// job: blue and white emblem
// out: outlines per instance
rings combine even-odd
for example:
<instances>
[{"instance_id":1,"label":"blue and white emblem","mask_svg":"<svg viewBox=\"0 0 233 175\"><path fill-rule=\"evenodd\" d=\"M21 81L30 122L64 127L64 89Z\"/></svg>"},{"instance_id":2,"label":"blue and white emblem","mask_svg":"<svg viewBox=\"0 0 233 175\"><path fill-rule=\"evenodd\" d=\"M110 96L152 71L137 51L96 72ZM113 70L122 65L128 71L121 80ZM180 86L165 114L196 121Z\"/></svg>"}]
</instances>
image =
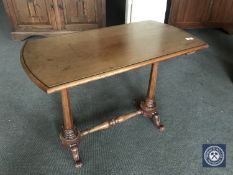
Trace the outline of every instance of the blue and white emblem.
<instances>
[{"instance_id":1,"label":"blue and white emblem","mask_svg":"<svg viewBox=\"0 0 233 175\"><path fill-rule=\"evenodd\" d=\"M213 145L211 144L203 144L203 167L225 167L226 163L226 145L224 144Z\"/></svg>"}]
</instances>

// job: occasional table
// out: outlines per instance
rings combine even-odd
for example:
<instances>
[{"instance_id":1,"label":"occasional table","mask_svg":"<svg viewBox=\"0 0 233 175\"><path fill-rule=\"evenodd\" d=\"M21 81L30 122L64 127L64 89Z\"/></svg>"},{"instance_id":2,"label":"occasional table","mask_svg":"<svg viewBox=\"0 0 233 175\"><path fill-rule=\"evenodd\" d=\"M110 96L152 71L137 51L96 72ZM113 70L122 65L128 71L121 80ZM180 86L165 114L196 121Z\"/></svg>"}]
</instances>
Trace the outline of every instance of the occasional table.
<instances>
[{"instance_id":1,"label":"occasional table","mask_svg":"<svg viewBox=\"0 0 233 175\"><path fill-rule=\"evenodd\" d=\"M184 54L189 54L209 46L207 44L196 37L177 28L164 24L152 21L144 21L142 22L134 23L76 33L42 39L27 41L21 51L21 62L24 69L31 80L40 88L49 94L51 93L60 92L61 96L64 118L64 122L63 129L60 135L61 143L69 149L77 167L81 167L82 163L79 156L79 146L80 138L94 132L109 128L115 125L123 122L134 117L142 115L152 120L153 124L161 131L165 129L161 122L156 108L155 99L155 93L158 63ZM86 83L129 71L147 65L151 65L151 70L147 96L136 111L120 116L89 129L82 131L75 127L73 121L69 96L68 89Z\"/></svg>"}]
</instances>

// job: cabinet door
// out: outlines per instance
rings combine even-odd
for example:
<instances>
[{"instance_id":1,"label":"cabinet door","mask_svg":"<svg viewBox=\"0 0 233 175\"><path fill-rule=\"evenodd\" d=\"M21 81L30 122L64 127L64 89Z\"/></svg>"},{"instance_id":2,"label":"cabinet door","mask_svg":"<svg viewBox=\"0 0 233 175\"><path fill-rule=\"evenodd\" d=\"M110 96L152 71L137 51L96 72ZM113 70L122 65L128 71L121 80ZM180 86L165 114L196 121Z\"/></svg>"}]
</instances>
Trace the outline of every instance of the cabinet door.
<instances>
[{"instance_id":1,"label":"cabinet door","mask_svg":"<svg viewBox=\"0 0 233 175\"><path fill-rule=\"evenodd\" d=\"M170 24L183 28L189 28L202 27L203 23L206 17L207 10L209 7L209 0L172 0L171 8L169 18L169 24Z\"/></svg>"},{"instance_id":2,"label":"cabinet door","mask_svg":"<svg viewBox=\"0 0 233 175\"><path fill-rule=\"evenodd\" d=\"M53 8L54 8L52 0L5 0L5 4L8 6L10 15L13 21L16 31L45 31L56 29L56 22L54 13Z\"/></svg>"},{"instance_id":3,"label":"cabinet door","mask_svg":"<svg viewBox=\"0 0 233 175\"><path fill-rule=\"evenodd\" d=\"M105 17L104 13L105 9L105 1L103 0L60 0L60 3L58 3L58 8L62 11L63 17L63 19L61 19L63 24L62 28L66 30L82 30L101 27L104 25L105 21Z\"/></svg>"},{"instance_id":4,"label":"cabinet door","mask_svg":"<svg viewBox=\"0 0 233 175\"><path fill-rule=\"evenodd\" d=\"M208 21L209 24L220 26L223 24L228 25L226 24L233 25L233 0L211 0L211 10L209 14Z\"/></svg>"}]
</instances>

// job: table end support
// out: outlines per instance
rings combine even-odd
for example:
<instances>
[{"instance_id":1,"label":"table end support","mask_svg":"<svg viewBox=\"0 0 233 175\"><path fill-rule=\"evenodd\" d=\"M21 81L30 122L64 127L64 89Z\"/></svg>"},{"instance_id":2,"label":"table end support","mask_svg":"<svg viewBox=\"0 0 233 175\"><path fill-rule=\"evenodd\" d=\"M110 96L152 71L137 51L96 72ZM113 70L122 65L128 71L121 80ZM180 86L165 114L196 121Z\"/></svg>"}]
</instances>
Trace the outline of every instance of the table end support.
<instances>
[{"instance_id":1,"label":"table end support","mask_svg":"<svg viewBox=\"0 0 233 175\"><path fill-rule=\"evenodd\" d=\"M64 118L64 123L63 130L59 137L62 145L69 150L75 162L75 167L78 168L82 167L82 163L80 159L79 152L79 146L81 135L79 130L74 126L73 122L73 118L71 112L71 108L69 94L67 89L65 89L61 91L62 102Z\"/></svg>"},{"instance_id":2,"label":"table end support","mask_svg":"<svg viewBox=\"0 0 233 175\"><path fill-rule=\"evenodd\" d=\"M150 79L148 88L147 97L145 101L141 102L140 107L143 112L143 115L146 117L151 119L153 124L161 131L159 132L163 132L165 129L164 125L162 124L158 113L156 108L156 104L154 98L155 100L155 93L156 85L158 70L158 63L153 63L151 67Z\"/></svg>"}]
</instances>

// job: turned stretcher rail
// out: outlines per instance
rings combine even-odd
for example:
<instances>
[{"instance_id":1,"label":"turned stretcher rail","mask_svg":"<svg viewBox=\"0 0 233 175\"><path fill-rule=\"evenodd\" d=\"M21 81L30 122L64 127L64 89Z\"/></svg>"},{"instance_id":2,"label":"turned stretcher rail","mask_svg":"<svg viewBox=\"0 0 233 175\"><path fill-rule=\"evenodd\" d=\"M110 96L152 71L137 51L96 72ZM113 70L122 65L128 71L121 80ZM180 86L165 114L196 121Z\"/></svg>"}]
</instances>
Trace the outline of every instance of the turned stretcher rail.
<instances>
[{"instance_id":1,"label":"turned stretcher rail","mask_svg":"<svg viewBox=\"0 0 233 175\"><path fill-rule=\"evenodd\" d=\"M139 110L135 112L134 112L124 115L119 116L109 121L103 122L103 123L98 125L94 127L81 132L81 137L98 131L107 129L116 125L117 124L119 124L126 121L139 115L143 114L143 111Z\"/></svg>"}]
</instances>

